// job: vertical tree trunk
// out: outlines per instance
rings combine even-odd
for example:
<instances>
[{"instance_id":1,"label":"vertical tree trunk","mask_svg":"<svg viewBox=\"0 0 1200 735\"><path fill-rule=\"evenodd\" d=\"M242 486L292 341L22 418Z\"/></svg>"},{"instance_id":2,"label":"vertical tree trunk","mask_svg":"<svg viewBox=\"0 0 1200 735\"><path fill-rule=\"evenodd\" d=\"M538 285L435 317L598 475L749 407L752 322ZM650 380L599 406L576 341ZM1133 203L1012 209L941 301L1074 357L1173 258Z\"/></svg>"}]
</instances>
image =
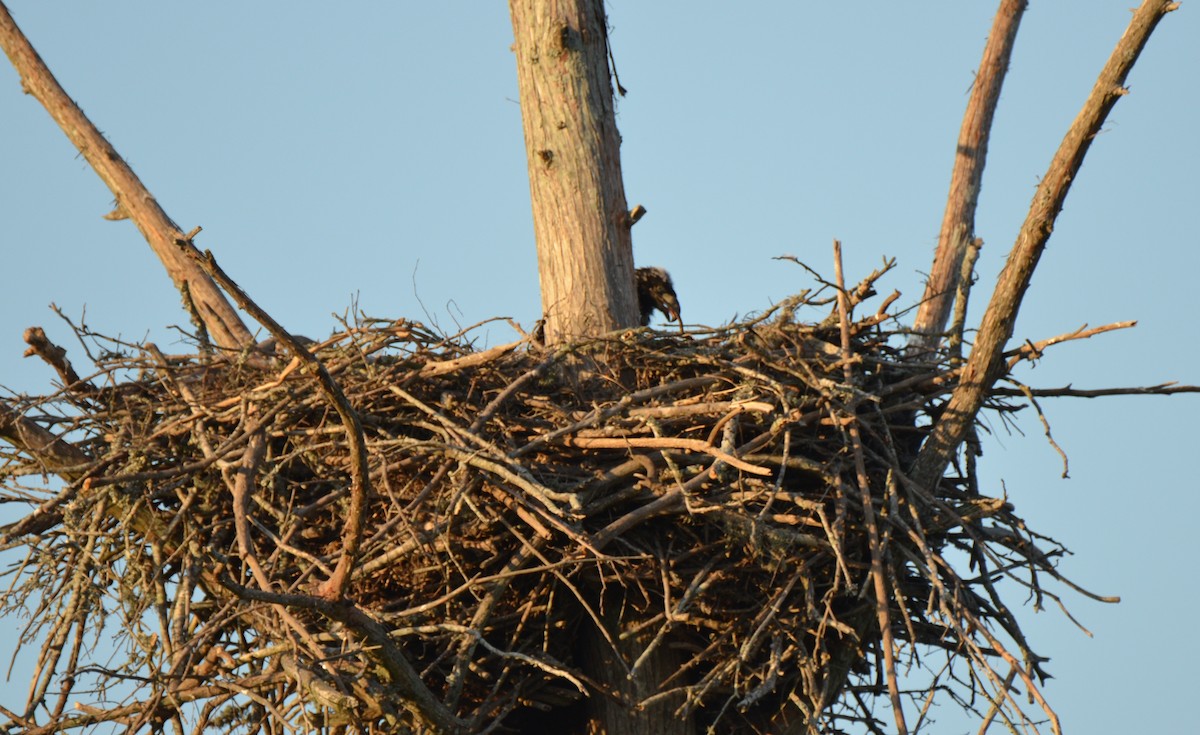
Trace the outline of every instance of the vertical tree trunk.
<instances>
[{"instance_id":1,"label":"vertical tree trunk","mask_svg":"<svg viewBox=\"0 0 1200 735\"><path fill-rule=\"evenodd\" d=\"M602 0L510 0L536 241L546 340L549 345L574 337L598 335L616 329L637 326L638 320L630 231L619 157L620 138L616 128L608 65L606 20Z\"/></svg>"},{"instance_id":2,"label":"vertical tree trunk","mask_svg":"<svg viewBox=\"0 0 1200 735\"><path fill-rule=\"evenodd\" d=\"M639 323L628 209L624 194L608 61L607 26L602 0L510 0L520 95L547 345L635 326ZM606 691L591 691L583 732L622 735L649 732L665 735L686 735L694 730L691 722L675 719L678 698L663 698L643 709L635 705L658 691L662 682L679 668L672 651L664 646L651 653L635 679L630 681L626 662L639 659L648 641L636 635L621 640L619 613L611 613L605 621L612 639L620 641L616 652L597 629L584 630L580 664L588 678Z\"/></svg>"},{"instance_id":3,"label":"vertical tree trunk","mask_svg":"<svg viewBox=\"0 0 1200 735\"><path fill-rule=\"evenodd\" d=\"M580 633L581 665L588 677L604 688L604 692L593 691L587 701L588 722L583 730L584 735L690 735L695 732L695 721L690 717L681 719L676 713L685 702L681 681L672 682L667 688L677 689L672 695L658 698L648 706L638 707L638 703L660 694L664 683L679 671L681 661L678 652L666 641L661 641L643 661L639 661L655 638L657 627L651 626L637 630L638 624L652 617L653 613L645 608L646 600L632 601L639 593L610 588L600 595L607 601L600 608L608 634L607 638L587 619Z\"/></svg>"}]
</instances>

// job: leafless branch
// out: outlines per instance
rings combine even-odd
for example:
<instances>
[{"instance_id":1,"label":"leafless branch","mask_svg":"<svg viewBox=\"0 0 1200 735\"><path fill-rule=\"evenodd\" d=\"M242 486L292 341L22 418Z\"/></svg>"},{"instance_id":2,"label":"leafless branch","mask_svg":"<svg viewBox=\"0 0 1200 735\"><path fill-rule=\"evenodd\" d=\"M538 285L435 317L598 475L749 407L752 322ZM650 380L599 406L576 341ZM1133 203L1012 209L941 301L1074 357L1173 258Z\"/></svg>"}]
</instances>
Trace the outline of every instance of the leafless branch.
<instances>
[{"instance_id":1,"label":"leafless branch","mask_svg":"<svg viewBox=\"0 0 1200 735\"><path fill-rule=\"evenodd\" d=\"M1022 16L1027 6L1027 0L1001 0L992 25L960 129L947 204L929 277L913 326L912 347L917 353L936 348L950 315L963 258L969 243L975 238L974 223L992 124Z\"/></svg>"},{"instance_id":2,"label":"leafless branch","mask_svg":"<svg viewBox=\"0 0 1200 735\"><path fill-rule=\"evenodd\" d=\"M114 195L118 209L133 221L164 266L177 287L188 295L218 345L232 350L250 343L253 338L238 316L213 283L196 266L181 255L174 243L185 236L178 226L170 219L131 168L58 83L54 76L16 24L5 5L0 2L0 44L20 76L23 88L40 102Z\"/></svg>"},{"instance_id":3,"label":"leafless branch","mask_svg":"<svg viewBox=\"0 0 1200 735\"><path fill-rule=\"evenodd\" d=\"M1167 0L1144 0L1105 66L1082 109L1065 136L1036 192L1029 212L1001 274L961 377L941 419L933 428L910 474L918 483L928 486L939 480L976 417L990 388L1001 375L1005 345L1012 334L1021 302L1066 196L1092 141L1118 99L1125 94L1124 81L1160 19L1177 5Z\"/></svg>"}]
</instances>

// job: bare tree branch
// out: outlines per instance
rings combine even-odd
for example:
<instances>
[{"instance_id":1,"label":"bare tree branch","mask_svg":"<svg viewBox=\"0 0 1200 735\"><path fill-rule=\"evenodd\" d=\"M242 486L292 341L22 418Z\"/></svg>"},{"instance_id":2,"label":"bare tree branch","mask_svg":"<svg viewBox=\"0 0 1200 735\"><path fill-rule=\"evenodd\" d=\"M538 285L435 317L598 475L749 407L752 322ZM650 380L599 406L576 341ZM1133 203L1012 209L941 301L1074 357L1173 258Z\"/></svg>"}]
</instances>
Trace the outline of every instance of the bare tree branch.
<instances>
[{"instance_id":1,"label":"bare tree branch","mask_svg":"<svg viewBox=\"0 0 1200 735\"><path fill-rule=\"evenodd\" d=\"M889 696L899 735L907 735L908 729L900 696L895 657L896 644L893 637L889 609L889 601L878 522L871 495L871 481L866 468L860 427L857 418L857 401L853 401L843 409L849 418L848 428L864 523L867 532L870 557L870 573L875 599L875 610L881 636L879 645L882 650ZM840 334L843 374L846 386L855 384L851 335L849 296L845 288L840 243L834 240L834 263L838 294L837 302L840 321Z\"/></svg>"},{"instance_id":2,"label":"bare tree branch","mask_svg":"<svg viewBox=\"0 0 1200 735\"><path fill-rule=\"evenodd\" d=\"M0 406L0 437L39 460L46 469L68 480L80 479L84 467L92 461L86 454L72 444L58 437L35 422L16 413L6 406Z\"/></svg>"},{"instance_id":3,"label":"bare tree branch","mask_svg":"<svg viewBox=\"0 0 1200 735\"><path fill-rule=\"evenodd\" d=\"M351 473L353 479L342 539L342 553L333 574L323 587L322 594L331 599L338 599L345 595L362 538L366 497L370 492L370 481L367 465L367 451L360 419L337 382L322 363L302 344L259 306L220 268L211 252L200 253L189 238L181 238L175 242L179 252L199 265L203 271L229 293L239 305L267 328L275 339L285 346L315 377L323 395L333 404L342 422L350 449Z\"/></svg>"},{"instance_id":4,"label":"bare tree branch","mask_svg":"<svg viewBox=\"0 0 1200 735\"><path fill-rule=\"evenodd\" d=\"M185 235L168 216L130 167L58 83L54 76L16 24L5 5L0 1L0 43L21 78L23 89L39 101L112 192L117 202L117 209L133 221L165 267L177 288L189 295L199 315L219 346L227 348L236 348L251 343L252 336L227 300L197 266L182 255L173 244Z\"/></svg>"},{"instance_id":5,"label":"bare tree branch","mask_svg":"<svg viewBox=\"0 0 1200 735\"><path fill-rule=\"evenodd\" d=\"M932 430L915 463L910 476L926 488L938 481L980 410L987 392L1000 376L1004 363L1004 348L1013 331L1020 304L1070 187L1092 141L1118 99L1125 94L1124 81L1160 19L1178 5L1168 0L1145 0L1136 11L1130 24L1108 60L1082 109L1068 131L1036 192L1029 212L1003 270L983 319L973 350L942 418Z\"/></svg>"},{"instance_id":6,"label":"bare tree branch","mask_svg":"<svg viewBox=\"0 0 1200 735\"><path fill-rule=\"evenodd\" d=\"M947 204L931 271L913 326L912 347L919 352L933 349L937 346L950 314L963 257L968 245L974 238L974 222L992 123L1022 15L1027 6L1027 0L1001 0L986 44L960 131Z\"/></svg>"}]
</instances>

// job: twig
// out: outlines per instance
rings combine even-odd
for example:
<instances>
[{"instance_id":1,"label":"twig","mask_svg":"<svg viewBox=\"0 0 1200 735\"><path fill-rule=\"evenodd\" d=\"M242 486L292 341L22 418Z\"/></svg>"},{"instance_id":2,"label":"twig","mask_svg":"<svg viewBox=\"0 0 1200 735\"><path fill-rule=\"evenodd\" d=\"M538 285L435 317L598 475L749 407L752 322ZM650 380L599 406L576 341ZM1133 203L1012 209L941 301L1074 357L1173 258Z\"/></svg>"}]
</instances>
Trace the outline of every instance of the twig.
<instances>
[{"instance_id":1,"label":"twig","mask_svg":"<svg viewBox=\"0 0 1200 735\"><path fill-rule=\"evenodd\" d=\"M532 440L509 454L510 458L515 459L559 438L583 428L597 424L625 410L631 405L647 401L673 392L689 390L716 383L720 379L713 376L699 376L692 378L687 378L667 384L646 389L630 394L614 405L595 409L584 418L572 424L554 430Z\"/></svg>"},{"instance_id":2,"label":"twig","mask_svg":"<svg viewBox=\"0 0 1200 735\"><path fill-rule=\"evenodd\" d=\"M1062 479L1069 478L1069 461L1067 455L1054 439L1052 435L1050 426L1041 407L1038 403L1031 389L1024 384L1017 381L1010 376L1007 380L1017 385L1018 389L1034 408L1042 425L1046 439L1059 455L1063 464Z\"/></svg>"},{"instance_id":3,"label":"twig","mask_svg":"<svg viewBox=\"0 0 1200 735\"><path fill-rule=\"evenodd\" d=\"M611 448L615 449L636 448L676 449L706 453L740 470L762 476L769 476L774 474L771 469L757 466L743 461L703 440L672 437L655 438L649 437L625 437L621 438L581 437L567 438L563 443L584 448Z\"/></svg>"},{"instance_id":4,"label":"twig","mask_svg":"<svg viewBox=\"0 0 1200 735\"><path fill-rule=\"evenodd\" d=\"M1132 328L1136 326L1137 322L1132 320L1112 323L1089 329L1086 324L1073 332L1063 334L1033 343L1027 342L1020 347L1005 352L1004 356L1007 360L1007 368L1010 372L1020 361L1039 359L1046 348L1055 345L1070 341L1089 338L1098 334L1116 330Z\"/></svg>"},{"instance_id":5,"label":"twig","mask_svg":"<svg viewBox=\"0 0 1200 735\"><path fill-rule=\"evenodd\" d=\"M526 384L542 375L545 371L565 354L565 350L556 350L548 357L513 381L479 412L469 428L470 433L478 433L503 405L507 401L523 388Z\"/></svg>"},{"instance_id":6,"label":"twig","mask_svg":"<svg viewBox=\"0 0 1200 735\"><path fill-rule=\"evenodd\" d=\"M947 347L951 365L958 366L963 362L962 349L966 328L966 321L970 292L974 282L974 267L982 245L982 238L974 238L967 246L962 259L961 269L957 281L953 315Z\"/></svg>"},{"instance_id":7,"label":"twig","mask_svg":"<svg viewBox=\"0 0 1200 735\"><path fill-rule=\"evenodd\" d=\"M851 420L848 426L864 524L867 531L870 556L871 577L874 588L876 615L882 639L879 643L883 650L888 690L899 735L907 735L908 731L899 692L898 676L895 664L893 635L890 621L888 587L884 571L879 533L865 463L860 428L857 420ZM851 358L852 354L850 335L850 298L844 287L840 241L834 240L834 266L838 289L838 312L840 324L843 374L846 385L854 385L854 375ZM856 403L852 402L843 409L849 417L855 418Z\"/></svg>"},{"instance_id":8,"label":"twig","mask_svg":"<svg viewBox=\"0 0 1200 735\"><path fill-rule=\"evenodd\" d=\"M1139 387L1123 387L1100 389L1076 389L1070 386L1059 388L1048 388L1042 389L1030 388L1010 389L1002 387L993 388L992 394L999 396L1019 396L1030 395L1038 397L1073 397L1092 398L1122 395L1169 395L1185 393L1200 393L1200 386L1188 385L1176 385L1173 381L1153 386Z\"/></svg>"}]
</instances>

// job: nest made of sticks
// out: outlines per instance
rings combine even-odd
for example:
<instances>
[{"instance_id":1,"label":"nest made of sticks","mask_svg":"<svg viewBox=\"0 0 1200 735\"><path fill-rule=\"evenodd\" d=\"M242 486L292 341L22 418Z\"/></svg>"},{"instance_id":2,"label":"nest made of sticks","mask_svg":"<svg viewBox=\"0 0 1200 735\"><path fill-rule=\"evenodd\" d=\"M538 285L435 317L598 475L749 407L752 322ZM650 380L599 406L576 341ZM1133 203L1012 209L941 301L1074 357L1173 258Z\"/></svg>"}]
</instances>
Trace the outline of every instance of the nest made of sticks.
<instances>
[{"instance_id":1,"label":"nest made of sticks","mask_svg":"<svg viewBox=\"0 0 1200 735\"><path fill-rule=\"evenodd\" d=\"M849 350L836 317L808 325L794 320L800 298L749 322L679 336L640 329L547 351L528 340L478 351L466 336L442 337L413 322L360 320L311 348L353 407L365 439L370 493L354 508L354 460L345 423L303 362L261 353L165 355L153 346L110 345L95 375L23 407L83 449L90 461L66 489L35 482L43 468L21 455L5 455L5 496L40 507L7 534L30 548L6 605L39 605L26 636L41 634L78 653L87 631L120 629L127 661L104 667L44 652L32 691L59 731L102 721L162 721L189 701L204 725L235 731L266 719L303 730L352 724L363 731L434 730L420 697L430 694L459 732L565 723L605 698L629 706L669 702L674 713L724 733L879 728L876 704L897 682L884 654L906 654L907 666L941 672L901 683L902 693L920 700L940 691L979 711L995 706L1021 719L1008 670L1044 675L995 584L1004 575L1034 589L1061 549L1032 534L1006 501L980 494L970 458L934 488L916 487L903 476L955 375L954 365L904 360L883 313L845 324ZM331 604L320 593L342 558L355 514L361 521L346 600ZM133 687L124 701L69 714L55 701L82 697L84 685ZM402 680L407 663L426 691ZM33 708L12 722L35 723Z\"/></svg>"}]
</instances>

